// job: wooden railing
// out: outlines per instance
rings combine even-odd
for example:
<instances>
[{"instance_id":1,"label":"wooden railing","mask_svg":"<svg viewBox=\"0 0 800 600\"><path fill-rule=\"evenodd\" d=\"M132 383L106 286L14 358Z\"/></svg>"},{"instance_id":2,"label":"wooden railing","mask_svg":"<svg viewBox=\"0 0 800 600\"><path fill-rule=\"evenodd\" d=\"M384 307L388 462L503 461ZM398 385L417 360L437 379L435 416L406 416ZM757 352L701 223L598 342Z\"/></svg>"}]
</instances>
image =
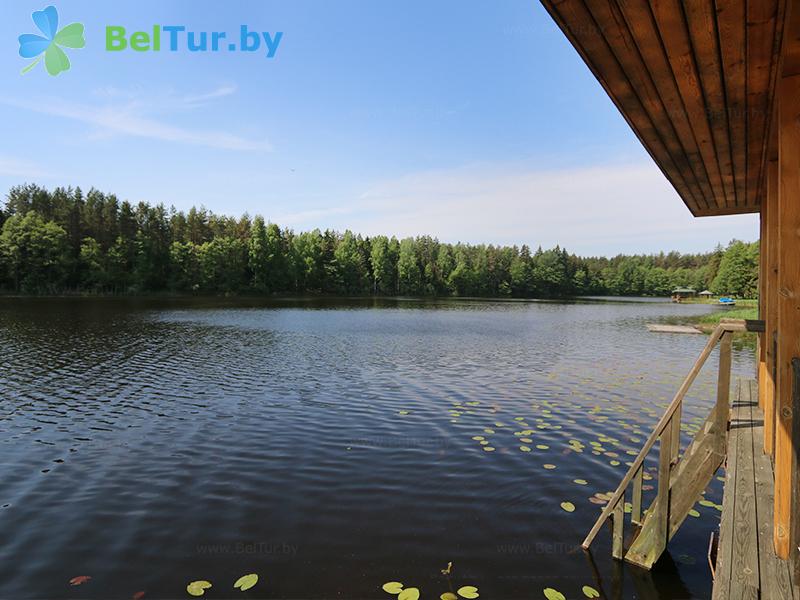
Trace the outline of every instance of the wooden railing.
<instances>
[{"instance_id":1,"label":"wooden railing","mask_svg":"<svg viewBox=\"0 0 800 600\"><path fill-rule=\"evenodd\" d=\"M713 432L713 438L701 440L708 451L724 456L727 440L731 370L732 337L735 332L764 331L763 321L723 319L710 336L709 340L637 456L583 542L583 548L588 549L605 522L612 518L612 556L618 559L624 558L649 569L664 550L669 539L686 515L670 517L672 477L679 463L682 408L684 398L716 345L720 342L720 353L716 404L710 416L705 433ZM643 525L642 512L643 468L645 459L659 440L659 456L656 497L651 506L652 514L648 514L648 537L625 555L624 539L625 493L632 484L630 519L633 525ZM694 503L693 498L687 502L681 502L681 510L688 511ZM692 488L704 489L708 482L692 482ZM698 443L701 432L693 443Z\"/></svg>"}]
</instances>

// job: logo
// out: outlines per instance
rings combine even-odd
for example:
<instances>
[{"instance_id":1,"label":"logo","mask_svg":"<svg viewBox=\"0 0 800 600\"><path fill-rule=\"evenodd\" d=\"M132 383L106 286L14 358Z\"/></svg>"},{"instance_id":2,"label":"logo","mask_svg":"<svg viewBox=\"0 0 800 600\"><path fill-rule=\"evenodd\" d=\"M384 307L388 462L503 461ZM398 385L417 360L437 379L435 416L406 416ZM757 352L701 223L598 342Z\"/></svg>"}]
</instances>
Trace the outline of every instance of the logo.
<instances>
[{"instance_id":1,"label":"logo","mask_svg":"<svg viewBox=\"0 0 800 600\"><path fill-rule=\"evenodd\" d=\"M61 47L79 49L85 47L84 30L84 25L80 23L72 23L58 30L58 12L54 6L49 6L42 10L33 12L32 17L34 23L43 35L31 34L24 34L19 36L19 55L24 59L36 59L23 69L20 74L25 74L32 69L44 58L45 67L50 76L55 76L62 72L70 69L70 60Z\"/></svg>"}]
</instances>

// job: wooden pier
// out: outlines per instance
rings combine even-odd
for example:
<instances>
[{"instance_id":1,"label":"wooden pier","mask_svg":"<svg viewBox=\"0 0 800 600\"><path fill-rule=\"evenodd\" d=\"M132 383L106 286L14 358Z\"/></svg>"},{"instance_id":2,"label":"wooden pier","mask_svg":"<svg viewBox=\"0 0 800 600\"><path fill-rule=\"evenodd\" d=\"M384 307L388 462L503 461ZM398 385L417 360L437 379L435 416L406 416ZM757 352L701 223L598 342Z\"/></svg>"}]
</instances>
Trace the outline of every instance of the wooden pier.
<instances>
[{"instance_id":1,"label":"wooden pier","mask_svg":"<svg viewBox=\"0 0 800 600\"><path fill-rule=\"evenodd\" d=\"M773 524L774 486L773 467L768 455L763 453L763 412L758 405L758 389L756 380L740 379L736 386L731 409L726 464L726 476L712 600L745 599L794 600L799 598L792 584L790 562L777 558L773 545Z\"/></svg>"}]
</instances>

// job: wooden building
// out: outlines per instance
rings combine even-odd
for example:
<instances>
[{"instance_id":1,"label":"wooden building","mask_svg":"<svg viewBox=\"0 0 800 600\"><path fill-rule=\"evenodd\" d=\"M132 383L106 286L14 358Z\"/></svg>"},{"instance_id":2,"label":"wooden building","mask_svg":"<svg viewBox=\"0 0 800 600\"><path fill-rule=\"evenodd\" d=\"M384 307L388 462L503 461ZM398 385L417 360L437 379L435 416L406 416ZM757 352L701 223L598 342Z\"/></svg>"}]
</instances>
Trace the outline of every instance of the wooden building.
<instances>
[{"instance_id":1,"label":"wooden building","mask_svg":"<svg viewBox=\"0 0 800 600\"><path fill-rule=\"evenodd\" d=\"M800 580L800 502L797 452L800 448L800 383L797 376L800 369L800 0L541 0L547 10L582 57L689 210L696 218L759 212L761 225L760 322L756 324L732 324L717 334L723 364L730 335L740 328L761 329L756 405L749 409L750 423L760 423L756 452L743 463L731 454L731 442L740 442L737 418L743 402L728 410L729 391L721 368L719 395L710 430L718 426L716 446L728 468L725 499L746 512L745 497L737 504L738 488L752 495L751 506L771 504L766 532L763 513L753 508L756 547L725 538L725 510L714 597L797 597ZM674 458L661 462L660 475L671 482L659 493L657 541L644 549L640 533L624 558L649 567L682 519L682 509L672 501L682 472L668 438L681 411L679 400L653 434ZM736 468L751 461L757 466L753 489L732 478ZM795 588L778 588L773 570L786 567ZM615 552L622 556L622 546L617 541L618 506L609 506L606 518L614 521ZM761 556L776 557L780 564L760 565ZM771 472L759 481L757 472L766 464ZM638 485L635 471L622 488ZM748 394L740 384L734 400Z\"/></svg>"}]
</instances>

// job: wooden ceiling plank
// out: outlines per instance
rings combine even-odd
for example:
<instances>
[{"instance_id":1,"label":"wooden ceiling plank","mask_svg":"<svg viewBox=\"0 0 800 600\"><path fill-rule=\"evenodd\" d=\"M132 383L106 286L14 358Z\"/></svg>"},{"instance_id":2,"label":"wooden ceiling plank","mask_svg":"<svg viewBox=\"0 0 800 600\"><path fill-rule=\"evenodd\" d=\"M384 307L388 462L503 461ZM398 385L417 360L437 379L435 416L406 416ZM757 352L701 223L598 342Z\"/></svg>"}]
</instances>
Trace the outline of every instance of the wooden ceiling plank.
<instances>
[{"instance_id":1,"label":"wooden ceiling plank","mask_svg":"<svg viewBox=\"0 0 800 600\"><path fill-rule=\"evenodd\" d=\"M679 170L683 172L688 185L704 198L711 198L713 193L704 170L694 171L698 166L702 167L699 151L695 145L693 158L682 143L682 138L676 131L667 108L649 70L639 51L639 46L615 0L585 0L585 4L595 20L605 33L611 49L630 83L633 90L654 126L657 134ZM679 109L683 105L679 102L672 106L671 112L688 124L688 120L684 112ZM659 47L653 43L653 38L649 38L649 46ZM662 55L663 61L666 65L666 56ZM688 125L683 130L690 132Z\"/></svg>"},{"instance_id":2,"label":"wooden ceiling plank","mask_svg":"<svg viewBox=\"0 0 800 600\"><path fill-rule=\"evenodd\" d=\"M704 200L703 204L707 207L712 195L711 189L699 149L695 141L694 134L674 77L652 13L646 0L622 0L612 3L619 6L619 10L636 45L643 67L654 87L663 111L680 146L683 150L692 173L703 191Z\"/></svg>"},{"instance_id":3,"label":"wooden ceiling plank","mask_svg":"<svg viewBox=\"0 0 800 600\"><path fill-rule=\"evenodd\" d=\"M770 90L772 71L774 42L776 34L776 20L778 13L778 3L773 0L761 0L757 2L747 2L747 121L748 132L747 179L748 183L747 204L753 206L759 206L759 194L765 173L767 147L769 138L770 110L774 89Z\"/></svg>"},{"instance_id":4,"label":"wooden ceiling plank","mask_svg":"<svg viewBox=\"0 0 800 600\"><path fill-rule=\"evenodd\" d=\"M689 36L687 23L681 5L681 0L653 0L651 4L654 16L667 51L667 55L689 116L696 142L700 150L714 195L713 199L719 209L724 208L726 203L723 184L707 114L706 101L699 77Z\"/></svg>"},{"instance_id":5,"label":"wooden ceiling plank","mask_svg":"<svg viewBox=\"0 0 800 600\"><path fill-rule=\"evenodd\" d=\"M655 129L632 90L630 83L621 69L602 34L583 3L578 0L546 0L542 3L576 49L588 67L604 88L620 112L665 176L683 199L692 213L697 214L702 204L702 196L695 194L655 133Z\"/></svg>"},{"instance_id":6,"label":"wooden ceiling plank","mask_svg":"<svg viewBox=\"0 0 800 600\"><path fill-rule=\"evenodd\" d=\"M736 188L732 170L733 154L730 137L728 133L729 123L725 100L725 92L722 79L722 70L718 35L716 27L716 15L713 0L695 0L684 3L691 44L694 51L702 88L704 91L707 104L706 114L711 131L724 190L726 206L736 206Z\"/></svg>"},{"instance_id":7,"label":"wooden ceiling plank","mask_svg":"<svg viewBox=\"0 0 800 600\"><path fill-rule=\"evenodd\" d=\"M747 174L746 79L745 61L746 37L746 21L745 0L716 0L717 18L717 27L720 39L725 41L720 45L721 51L724 83L726 94L731 140L733 151L733 174L737 191L737 205L746 205L747 189Z\"/></svg>"}]
</instances>

